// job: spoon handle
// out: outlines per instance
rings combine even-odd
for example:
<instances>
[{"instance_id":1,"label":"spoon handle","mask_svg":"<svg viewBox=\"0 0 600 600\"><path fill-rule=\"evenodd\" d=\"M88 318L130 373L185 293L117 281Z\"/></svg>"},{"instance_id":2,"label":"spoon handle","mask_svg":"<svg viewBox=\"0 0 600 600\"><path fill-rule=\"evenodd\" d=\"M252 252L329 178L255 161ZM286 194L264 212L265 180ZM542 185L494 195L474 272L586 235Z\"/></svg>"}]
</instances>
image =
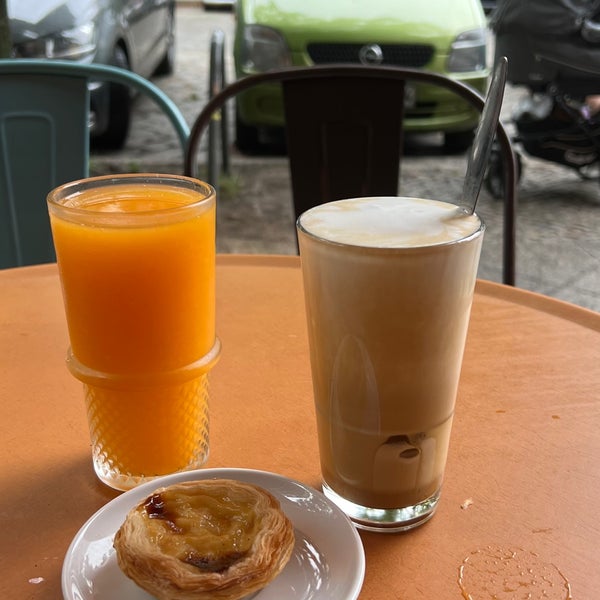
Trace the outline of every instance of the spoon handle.
<instances>
[{"instance_id":1,"label":"spoon handle","mask_svg":"<svg viewBox=\"0 0 600 600\"><path fill-rule=\"evenodd\" d=\"M491 83L479 123L475 133L468 160L460 208L469 215L473 213L478 199L486 168L490 155L495 132L498 125L506 81L508 61L506 57L501 57L495 67Z\"/></svg>"}]
</instances>

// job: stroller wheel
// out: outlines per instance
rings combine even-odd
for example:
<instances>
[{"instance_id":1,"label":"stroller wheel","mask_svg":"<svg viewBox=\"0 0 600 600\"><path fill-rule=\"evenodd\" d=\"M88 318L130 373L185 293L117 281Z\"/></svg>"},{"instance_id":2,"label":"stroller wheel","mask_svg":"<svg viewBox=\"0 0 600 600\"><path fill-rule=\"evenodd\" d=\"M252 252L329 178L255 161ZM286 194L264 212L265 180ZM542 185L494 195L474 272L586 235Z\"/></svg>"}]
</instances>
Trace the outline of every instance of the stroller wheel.
<instances>
[{"instance_id":1,"label":"stroller wheel","mask_svg":"<svg viewBox=\"0 0 600 600\"><path fill-rule=\"evenodd\" d=\"M491 152L490 158L484 180L484 184L486 189L494 199L500 199L504 198L504 176L505 178L504 166L500 150L495 142ZM517 185L521 177L522 169L522 160L520 155L517 151L515 154L516 160L516 173Z\"/></svg>"}]
</instances>

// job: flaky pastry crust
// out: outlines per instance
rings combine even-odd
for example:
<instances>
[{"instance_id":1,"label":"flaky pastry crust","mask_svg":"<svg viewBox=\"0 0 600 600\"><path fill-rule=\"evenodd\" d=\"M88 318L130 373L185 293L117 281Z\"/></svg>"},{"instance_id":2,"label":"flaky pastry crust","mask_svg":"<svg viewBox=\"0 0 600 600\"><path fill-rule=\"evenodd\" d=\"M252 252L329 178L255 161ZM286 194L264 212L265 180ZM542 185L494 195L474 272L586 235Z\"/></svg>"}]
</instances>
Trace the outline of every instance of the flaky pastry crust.
<instances>
[{"instance_id":1,"label":"flaky pastry crust","mask_svg":"<svg viewBox=\"0 0 600 600\"><path fill-rule=\"evenodd\" d=\"M294 544L293 526L280 507L278 500L267 491L257 486L233 480L213 479L186 482L159 489L132 509L113 539L118 563L122 571L141 587L160 600L238 600L264 587L281 572L291 556Z\"/></svg>"}]
</instances>

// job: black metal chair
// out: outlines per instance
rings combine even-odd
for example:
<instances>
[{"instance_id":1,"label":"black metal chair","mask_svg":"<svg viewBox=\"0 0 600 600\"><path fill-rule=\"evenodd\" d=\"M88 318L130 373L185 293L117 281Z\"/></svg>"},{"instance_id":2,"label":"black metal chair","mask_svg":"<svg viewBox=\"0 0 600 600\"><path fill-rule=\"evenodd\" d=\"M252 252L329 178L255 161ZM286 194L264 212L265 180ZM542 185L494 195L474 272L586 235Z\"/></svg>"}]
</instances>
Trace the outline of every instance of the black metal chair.
<instances>
[{"instance_id":1,"label":"black metal chair","mask_svg":"<svg viewBox=\"0 0 600 600\"><path fill-rule=\"evenodd\" d=\"M442 75L409 68L344 65L332 65L276 70L254 75L235 81L213 95L192 125L185 161L185 174L197 177L200 139L216 114L224 108L227 101L255 86L267 83L282 83L286 136L294 204L296 216L316 204L349 197L397 195L398 191L403 142L403 119L406 83L439 86L454 93L481 113L485 99L470 87ZM515 284L516 190L516 162L510 139L501 123L496 133L504 166L503 282L511 285Z\"/></svg>"}]
</instances>

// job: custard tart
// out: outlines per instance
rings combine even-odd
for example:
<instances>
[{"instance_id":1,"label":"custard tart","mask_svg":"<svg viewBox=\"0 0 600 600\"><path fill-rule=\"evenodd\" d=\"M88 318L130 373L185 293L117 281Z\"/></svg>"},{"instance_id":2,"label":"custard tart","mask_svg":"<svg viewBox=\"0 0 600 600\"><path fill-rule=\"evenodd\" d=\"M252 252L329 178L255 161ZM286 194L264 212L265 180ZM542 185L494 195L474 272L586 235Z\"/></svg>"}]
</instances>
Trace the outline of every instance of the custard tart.
<instances>
[{"instance_id":1,"label":"custard tart","mask_svg":"<svg viewBox=\"0 0 600 600\"><path fill-rule=\"evenodd\" d=\"M185 482L158 489L129 512L114 539L118 564L122 571L142 588L160 600L238 600L264 587L281 572L291 556L294 544L294 533L292 524L281 509L278 500L267 491L257 486L225 478Z\"/></svg>"}]
</instances>

